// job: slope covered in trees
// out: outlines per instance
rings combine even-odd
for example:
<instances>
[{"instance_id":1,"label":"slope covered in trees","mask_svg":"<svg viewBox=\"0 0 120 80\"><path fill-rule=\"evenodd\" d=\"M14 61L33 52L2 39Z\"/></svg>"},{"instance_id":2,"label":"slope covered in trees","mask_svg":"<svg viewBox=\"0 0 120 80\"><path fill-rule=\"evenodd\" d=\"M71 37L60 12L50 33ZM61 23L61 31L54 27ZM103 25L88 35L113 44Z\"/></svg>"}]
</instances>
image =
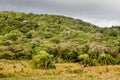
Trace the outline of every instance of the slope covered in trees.
<instances>
[{"instance_id":1,"label":"slope covered in trees","mask_svg":"<svg viewBox=\"0 0 120 80\"><path fill-rule=\"evenodd\" d=\"M41 51L45 51L48 53L53 55L56 62L79 62L82 64L94 65L115 64L120 64L120 26L115 26L108 28L101 28L92 24L83 21L78 19L74 19L70 17L60 16L56 15L40 14L41 15L31 13L25 14L27 13L14 12L2 11L4 12L0 12L0 59L32 59L34 55L38 55Z\"/></svg>"}]
</instances>

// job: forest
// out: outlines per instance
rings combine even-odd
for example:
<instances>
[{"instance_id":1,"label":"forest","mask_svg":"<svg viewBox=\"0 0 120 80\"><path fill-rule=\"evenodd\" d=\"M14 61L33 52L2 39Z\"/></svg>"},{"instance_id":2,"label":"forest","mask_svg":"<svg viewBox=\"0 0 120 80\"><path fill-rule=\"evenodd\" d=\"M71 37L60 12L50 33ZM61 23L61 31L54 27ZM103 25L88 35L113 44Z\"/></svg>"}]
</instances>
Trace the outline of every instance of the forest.
<instances>
[{"instance_id":1,"label":"forest","mask_svg":"<svg viewBox=\"0 0 120 80\"><path fill-rule=\"evenodd\" d=\"M0 59L13 60L32 60L32 63L31 63L34 68L55 68L55 63L67 63L65 62L74 63L79 63L86 66L93 66L112 65L119 65L120 63L120 26L115 26L107 27L107 26L103 28L87 22L81 20L63 16L59 15L39 14L27 13L7 11L3 11L1 12L0 13Z\"/></svg>"}]
</instances>

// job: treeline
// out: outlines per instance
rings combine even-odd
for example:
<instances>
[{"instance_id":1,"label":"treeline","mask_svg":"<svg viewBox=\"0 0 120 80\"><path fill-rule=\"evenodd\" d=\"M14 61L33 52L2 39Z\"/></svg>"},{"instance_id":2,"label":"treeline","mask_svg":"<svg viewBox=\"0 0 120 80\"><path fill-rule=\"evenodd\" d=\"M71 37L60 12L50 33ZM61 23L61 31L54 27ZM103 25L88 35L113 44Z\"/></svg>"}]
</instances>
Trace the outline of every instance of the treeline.
<instances>
[{"instance_id":1,"label":"treeline","mask_svg":"<svg viewBox=\"0 0 120 80\"><path fill-rule=\"evenodd\" d=\"M4 12L0 12L0 59L11 59L9 60L16 59L33 59L34 56L38 55L43 51L44 51L49 54L53 55L53 57L52 57L55 61L56 62L80 62L81 64L92 65L90 66L99 65L120 64L120 26L113 26L109 28L101 28L92 24L83 21L78 19L74 19L69 17L55 15L41 14L40 15L31 13L26 14L26 13L15 12L3 11Z\"/></svg>"}]
</instances>

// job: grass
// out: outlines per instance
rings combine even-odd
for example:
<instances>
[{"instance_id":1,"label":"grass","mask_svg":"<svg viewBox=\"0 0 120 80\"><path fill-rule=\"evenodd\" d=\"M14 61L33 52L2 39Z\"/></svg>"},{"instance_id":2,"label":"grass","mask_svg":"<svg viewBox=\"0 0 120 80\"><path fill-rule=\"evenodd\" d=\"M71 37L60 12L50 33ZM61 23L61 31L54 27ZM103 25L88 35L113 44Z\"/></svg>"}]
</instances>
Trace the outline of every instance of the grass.
<instances>
[{"instance_id":1,"label":"grass","mask_svg":"<svg viewBox=\"0 0 120 80\"><path fill-rule=\"evenodd\" d=\"M120 66L118 65L111 66L113 65L105 66L89 67L84 67L80 65L77 63L60 63L56 64L56 69L42 70L44 69L32 69L29 65L30 61L24 61L8 60L0 60L0 76L2 75L4 77L0 77L0 79L1 80L120 80Z\"/></svg>"}]
</instances>

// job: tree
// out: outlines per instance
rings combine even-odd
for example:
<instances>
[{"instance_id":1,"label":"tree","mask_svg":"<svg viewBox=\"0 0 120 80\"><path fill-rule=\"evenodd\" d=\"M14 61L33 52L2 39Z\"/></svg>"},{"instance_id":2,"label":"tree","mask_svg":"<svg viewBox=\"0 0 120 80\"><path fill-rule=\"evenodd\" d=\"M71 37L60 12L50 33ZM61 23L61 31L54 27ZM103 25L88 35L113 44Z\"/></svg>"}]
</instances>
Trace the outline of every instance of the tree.
<instances>
[{"instance_id":1,"label":"tree","mask_svg":"<svg viewBox=\"0 0 120 80\"><path fill-rule=\"evenodd\" d=\"M44 69L55 68L55 63L54 62L53 55L48 54L46 51L40 51L40 53L34 56L32 62L32 67L35 68L40 69Z\"/></svg>"}]
</instances>

